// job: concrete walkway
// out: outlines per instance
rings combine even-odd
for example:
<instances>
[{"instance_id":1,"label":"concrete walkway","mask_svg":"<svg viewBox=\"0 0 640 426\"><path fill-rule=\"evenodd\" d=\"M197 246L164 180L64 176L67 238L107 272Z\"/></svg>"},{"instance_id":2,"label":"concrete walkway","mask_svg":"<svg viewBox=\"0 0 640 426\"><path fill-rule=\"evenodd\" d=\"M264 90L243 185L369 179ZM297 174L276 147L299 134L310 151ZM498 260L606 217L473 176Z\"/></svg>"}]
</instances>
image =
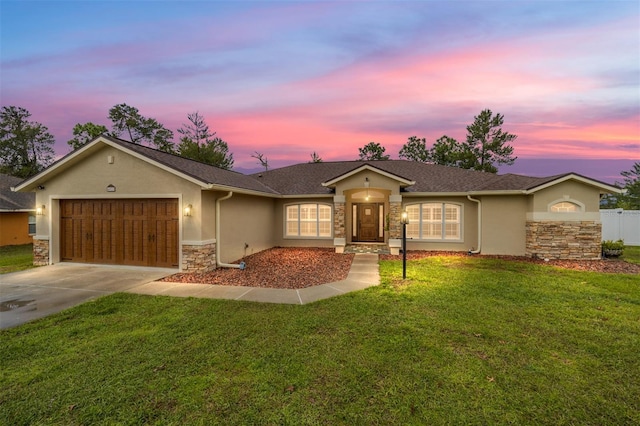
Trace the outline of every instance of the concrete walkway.
<instances>
[{"instance_id":1,"label":"concrete walkway","mask_svg":"<svg viewBox=\"0 0 640 426\"><path fill-rule=\"evenodd\" d=\"M155 295L163 295L179 297L190 297L237 300L286 304L304 304L377 285L380 281L377 254L357 253L354 258L348 277L344 280L297 290L214 285L165 282L151 282L130 288L126 292L138 294Z\"/></svg>"}]
</instances>

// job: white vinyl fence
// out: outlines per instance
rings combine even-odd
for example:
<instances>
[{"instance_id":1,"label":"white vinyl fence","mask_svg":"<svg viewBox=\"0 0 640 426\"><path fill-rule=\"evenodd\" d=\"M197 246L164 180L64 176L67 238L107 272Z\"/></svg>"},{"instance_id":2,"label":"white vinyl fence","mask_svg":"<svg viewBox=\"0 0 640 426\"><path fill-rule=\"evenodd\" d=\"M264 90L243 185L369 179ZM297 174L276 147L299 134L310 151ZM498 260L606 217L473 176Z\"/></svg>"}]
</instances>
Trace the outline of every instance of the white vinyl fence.
<instances>
[{"instance_id":1,"label":"white vinyl fence","mask_svg":"<svg viewBox=\"0 0 640 426\"><path fill-rule=\"evenodd\" d=\"M609 210L600 210L602 226L602 240L624 240L625 245L634 246L640 246L640 210L607 209Z\"/></svg>"}]
</instances>

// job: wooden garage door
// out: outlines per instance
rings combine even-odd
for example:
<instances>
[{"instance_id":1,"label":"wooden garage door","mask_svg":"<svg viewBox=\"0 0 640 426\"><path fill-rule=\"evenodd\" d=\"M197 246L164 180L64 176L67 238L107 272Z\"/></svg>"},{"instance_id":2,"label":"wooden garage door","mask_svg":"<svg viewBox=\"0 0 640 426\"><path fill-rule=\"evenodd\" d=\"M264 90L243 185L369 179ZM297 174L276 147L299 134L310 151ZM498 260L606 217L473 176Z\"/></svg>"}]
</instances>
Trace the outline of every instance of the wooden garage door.
<instances>
[{"instance_id":1,"label":"wooden garage door","mask_svg":"<svg viewBox=\"0 0 640 426\"><path fill-rule=\"evenodd\" d=\"M143 266L178 267L178 201L174 199L127 199L125 200L60 200L61 222L60 228L61 240L61 259L65 261Z\"/></svg>"}]
</instances>

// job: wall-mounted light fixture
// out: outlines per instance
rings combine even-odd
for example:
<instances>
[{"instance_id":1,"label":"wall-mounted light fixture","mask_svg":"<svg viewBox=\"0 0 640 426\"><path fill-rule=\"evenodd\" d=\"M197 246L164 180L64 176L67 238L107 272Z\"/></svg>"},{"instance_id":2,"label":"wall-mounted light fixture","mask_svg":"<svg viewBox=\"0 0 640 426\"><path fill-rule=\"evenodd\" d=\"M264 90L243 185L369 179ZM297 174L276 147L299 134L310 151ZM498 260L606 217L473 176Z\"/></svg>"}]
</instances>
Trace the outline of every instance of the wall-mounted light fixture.
<instances>
[{"instance_id":1,"label":"wall-mounted light fixture","mask_svg":"<svg viewBox=\"0 0 640 426\"><path fill-rule=\"evenodd\" d=\"M39 190L44 190L45 188L45 186L43 185L38 185L37 188Z\"/></svg>"},{"instance_id":2,"label":"wall-mounted light fixture","mask_svg":"<svg viewBox=\"0 0 640 426\"><path fill-rule=\"evenodd\" d=\"M189 217L192 215L192 206L193 205L189 204L185 206L183 210L184 216Z\"/></svg>"},{"instance_id":3,"label":"wall-mounted light fixture","mask_svg":"<svg viewBox=\"0 0 640 426\"><path fill-rule=\"evenodd\" d=\"M45 205L41 205L36 207L36 215L44 215Z\"/></svg>"},{"instance_id":4,"label":"wall-mounted light fixture","mask_svg":"<svg viewBox=\"0 0 640 426\"><path fill-rule=\"evenodd\" d=\"M365 177L365 181L364 185L366 189L366 201L369 201L370 198L369 193L369 185L370 187L369 178L367 177Z\"/></svg>"},{"instance_id":5,"label":"wall-mounted light fixture","mask_svg":"<svg viewBox=\"0 0 640 426\"><path fill-rule=\"evenodd\" d=\"M116 192L116 188L113 184L109 184L106 188L106 191L109 192Z\"/></svg>"}]
</instances>

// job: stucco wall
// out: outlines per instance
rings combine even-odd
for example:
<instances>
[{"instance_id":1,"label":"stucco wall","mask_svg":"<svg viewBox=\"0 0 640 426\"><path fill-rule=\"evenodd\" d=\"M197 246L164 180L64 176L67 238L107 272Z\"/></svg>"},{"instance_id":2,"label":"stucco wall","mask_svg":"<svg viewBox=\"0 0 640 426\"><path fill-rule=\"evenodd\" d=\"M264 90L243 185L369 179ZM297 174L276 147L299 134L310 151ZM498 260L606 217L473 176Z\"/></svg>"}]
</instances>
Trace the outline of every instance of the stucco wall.
<instances>
[{"instance_id":1,"label":"stucco wall","mask_svg":"<svg viewBox=\"0 0 640 426\"><path fill-rule=\"evenodd\" d=\"M51 240L50 248L53 262L59 262L59 224L60 218L59 199L86 199L159 198L178 198L180 211L189 203L193 206L192 217L186 218L180 214L180 240L200 241L206 238L202 235L212 235L213 231L202 225L202 204L200 187L135 157L110 147L103 147L80 161L74 163L72 167L65 170L43 183L45 190L36 190L36 205L45 205L45 215L37 217L37 235L41 238L48 236ZM115 186L116 192L107 192L107 185ZM114 159L111 165L108 160L110 156Z\"/></svg>"},{"instance_id":2,"label":"stucco wall","mask_svg":"<svg viewBox=\"0 0 640 426\"><path fill-rule=\"evenodd\" d=\"M218 240L218 248L222 263L229 263L262 250L276 246L274 234L275 228L274 199L270 198L246 195L234 193L232 198L220 202L220 218L222 225L220 238ZM215 195L220 198L228 194L219 192ZM246 243L248 247L244 248Z\"/></svg>"},{"instance_id":3,"label":"stucco wall","mask_svg":"<svg viewBox=\"0 0 640 426\"><path fill-rule=\"evenodd\" d=\"M353 175L344 179L337 183L335 193L341 195L346 191L353 189L365 187L365 178L369 178L369 189L376 189L387 190L394 194L399 194L399 186L398 181L375 172L366 170Z\"/></svg>"},{"instance_id":4,"label":"stucco wall","mask_svg":"<svg viewBox=\"0 0 640 426\"><path fill-rule=\"evenodd\" d=\"M477 204L464 197L413 197L403 196L402 205L404 210L407 205L419 203L425 203L440 202L453 203L462 205L462 239L459 241L427 241L407 240L407 250L425 250L448 251L466 251L478 247L477 230Z\"/></svg>"},{"instance_id":5,"label":"stucco wall","mask_svg":"<svg viewBox=\"0 0 640 426\"><path fill-rule=\"evenodd\" d=\"M334 204L333 197L322 198L322 196L317 198L297 199L277 199L274 203L274 221L272 221L274 233L274 246L287 247L333 247L333 236L326 238L284 237L284 224L285 206L290 204L309 203L315 203L326 204L332 206L332 213ZM332 232L333 234L333 225Z\"/></svg>"},{"instance_id":6,"label":"stucco wall","mask_svg":"<svg viewBox=\"0 0 640 426\"><path fill-rule=\"evenodd\" d=\"M527 196L511 195L507 196L486 196L478 197L482 203L482 242L481 253L486 254L524 256L526 251L526 214L528 202Z\"/></svg>"},{"instance_id":7,"label":"stucco wall","mask_svg":"<svg viewBox=\"0 0 640 426\"><path fill-rule=\"evenodd\" d=\"M0 215L0 246L16 245L29 244L33 241L28 232L28 228L29 212L2 212Z\"/></svg>"},{"instance_id":8,"label":"stucco wall","mask_svg":"<svg viewBox=\"0 0 640 426\"><path fill-rule=\"evenodd\" d=\"M599 189L595 187L576 181L566 181L534 193L533 204L533 211L538 212L546 212L550 203L558 201L569 200L567 201L576 200L584 204L586 212L594 212L599 214Z\"/></svg>"}]
</instances>

